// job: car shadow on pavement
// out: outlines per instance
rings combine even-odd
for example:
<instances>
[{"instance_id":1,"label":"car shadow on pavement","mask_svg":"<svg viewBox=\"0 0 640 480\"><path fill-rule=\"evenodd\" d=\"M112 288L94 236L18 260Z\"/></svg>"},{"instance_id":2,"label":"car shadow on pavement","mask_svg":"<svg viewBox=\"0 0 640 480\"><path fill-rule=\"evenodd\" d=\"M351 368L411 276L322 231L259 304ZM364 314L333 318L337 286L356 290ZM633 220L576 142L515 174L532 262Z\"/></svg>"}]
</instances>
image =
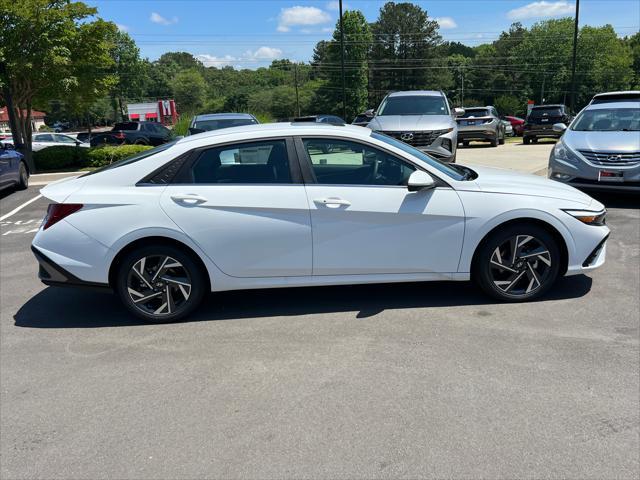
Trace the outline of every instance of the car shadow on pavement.
<instances>
[{"instance_id":1,"label":"car shadow on pavement","mask_svg":"<svg viewBox=\"0 0 640 480\"><path fill-rule=\"evenodd\" d=\"M357 312L356 318L365 319L387 310L415 308L432 308L477 305L494 305L498 302L484 295L471 282L430 282L426 283L405 283L345 286L271 289L224 292L211 294L200 308L186 321L190 322L347 312ZM72 289L49 287L33 297L22 306L14 317L16 326L30 328L92 328L145 325L146 323L129 314L113 295ZM591 289L592 279L584 275L560 278L550 293L538 301L548 301L578 298L587 294Z\"/></svg>"},{"instance_id":2,"label":"car shadow on pavement","mask_svg":"<svg viewBox=\"0 0 640 480\"><path fill-rule=\"evenodd\" d=\"M616 192L604 192L584 189L585 193L604 204L606 208L633 209L640 209L640 193Z\"/></svg>"}]
</instances>

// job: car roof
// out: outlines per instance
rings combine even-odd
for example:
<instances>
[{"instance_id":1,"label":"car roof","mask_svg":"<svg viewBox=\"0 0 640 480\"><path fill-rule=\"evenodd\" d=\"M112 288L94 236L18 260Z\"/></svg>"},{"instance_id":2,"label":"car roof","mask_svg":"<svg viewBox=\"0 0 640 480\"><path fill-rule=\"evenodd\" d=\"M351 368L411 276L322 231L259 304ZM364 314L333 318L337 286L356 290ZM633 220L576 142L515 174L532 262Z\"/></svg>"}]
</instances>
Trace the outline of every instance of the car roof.
<instances>
[{"instance_id":1,"label":"car roof","mask_svg":"<svg viewBox=\"0 0 640 480\"><path fill-rule=\"evenodd\" d=\"M401 91L393 92L389 93L388 97L407 96L443 96L443 93L441 91L429 90L417 90L413 91Z\"/></svg>"},{"instance_id":2,"label":"car roof","mask_svg":"<svg viewBox=\"0 0 640 480\"><path fill-rule=\"evenodd\" d=\"M281 123L259 124L241 126L209 131L185 137L177 142L177 144L183 144L192 142L206 144L225 142L225 138L235 141L234 137L241 136L246 137L246 141L250 141L253 137L257 139L272 136L311 135L336 135L363 138L371 136L371 130L356 126L352 126L347 124L339 126L325 123L305 122L294 123L290 122L285 122Z\"/></svg>"},{"instance_id":3,"label":"car roof","mask_svg":"<svg viewBox=\"0 0 640 480\"><path fill-rule=\"evenodd\" d=\"M253 115L246 113L216 113L212 114L206 114L196 115L194 119L197 121L208 120L234 119L254 119Z\"/></svg>"},{"instance_id":4,"label":"car roof","mask_svg":"<svg viewBox=\"0 0 640 480\"><path fill-rule=\"evenodd\" d=\"M476 106L472 107L464 107L465 111L472 110L487 110L485 109L492 107L490 106Z\"/></svg>"},{"instance_id":5,"label":"car roof","mask_svg":"<svg viewBox=\"0 0 640 480\"><path fill-rule=\"evenodd\" d=\"M532 107L532 109L555 108L562 107L566 108L567 107L563 104L546 104L544 105L537 105Z\"/></svg>"},{"instance_id":6,"label":"car roof","mask_svg":"<svg viewBox=\"0 0 640 480\"><path fill-rule=\"evenodd\" d=\"M640 90L631 90L627 91L622 91L602 92L597 94L592 97L594 98L598 98L604 96L614 96L635 95L640 95Z\"/></svg>"},{"instance_id":7,"label":"car roof","mask_svg":"<svg viewBox=\"0 0 640 480\"><path fill-rule=\"evenodd\" d=\"M617 109L640 109L640 101L634 101L630 100L623 102L615 101L590 104L585 107L585 110L608 109L612 108Z\"/></svg>"}]
</instances>

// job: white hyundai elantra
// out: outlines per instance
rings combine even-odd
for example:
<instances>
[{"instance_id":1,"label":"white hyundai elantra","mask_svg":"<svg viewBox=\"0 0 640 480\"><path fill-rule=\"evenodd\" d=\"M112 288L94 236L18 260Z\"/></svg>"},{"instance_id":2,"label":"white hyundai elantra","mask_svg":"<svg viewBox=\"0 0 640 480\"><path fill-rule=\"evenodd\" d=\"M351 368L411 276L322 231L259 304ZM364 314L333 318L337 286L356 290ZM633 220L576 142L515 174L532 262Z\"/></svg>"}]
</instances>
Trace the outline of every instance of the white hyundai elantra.
<instances>
[{"instance_id":1,"label":"white hyundai elantra","mask_svg":"<svg viewBox=\"0 0 640 480\"><path fill-rule=\"evenodd\" d=\"M45 284L112 288L131 312L151 322L172 321L190 314L209 291L279 287L443 280L475 280L486 293L505 301L529 300L543 295L560 275L573 275L595 269L605 262L605 242L608 236L604 205L571 187L540 177L496 169L444 164L395 139L358 127L300 122L239 127L190 136L79 177L48 185L41 193L53 202L31 246L40 264L40 277Z\"/></svg>"}]
</instances>

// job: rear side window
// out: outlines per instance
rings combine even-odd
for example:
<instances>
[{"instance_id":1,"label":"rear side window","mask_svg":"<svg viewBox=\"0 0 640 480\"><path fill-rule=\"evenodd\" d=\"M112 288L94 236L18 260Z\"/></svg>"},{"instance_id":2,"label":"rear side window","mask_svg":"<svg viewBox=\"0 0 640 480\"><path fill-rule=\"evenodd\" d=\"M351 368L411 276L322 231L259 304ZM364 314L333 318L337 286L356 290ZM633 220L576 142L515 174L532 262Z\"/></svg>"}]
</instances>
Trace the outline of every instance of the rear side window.
<instances>
[{"instance_id":1,"label":"rear side window","mask_svg":"<svg viewBox=\"0 0 640 480\"><path fill-rule=\"evenodd\" d=\"M192 166L191 173L193 183L200 184L275 184L292 183L287 148L284 140L268 140L270 141L255 142L224 146L208 149L202 152Z\"/></svg>"},{"instance_id":2,"label":"rear side window","mask_svg":"<svg viewBox=\"0 0 640 480\"><path fill-rule=\"evenodd\" d=\"M54 140L53 136L50 134L38 134L40 135L36 135L34 138L35 141L44 142L53 142Z\"/></svg>"},{"instance_id":3,"label":"rear side window","mask_svg":"<svg viewBox=\"0 0 640 480\"><path fill-rule=\"evenodd\" d=\"M115 131L119 130L126 131L133 131L138 130L138 128L140 124L137 122L122 122L114 124L113 130Z\"/></svg>"}]
</instances>

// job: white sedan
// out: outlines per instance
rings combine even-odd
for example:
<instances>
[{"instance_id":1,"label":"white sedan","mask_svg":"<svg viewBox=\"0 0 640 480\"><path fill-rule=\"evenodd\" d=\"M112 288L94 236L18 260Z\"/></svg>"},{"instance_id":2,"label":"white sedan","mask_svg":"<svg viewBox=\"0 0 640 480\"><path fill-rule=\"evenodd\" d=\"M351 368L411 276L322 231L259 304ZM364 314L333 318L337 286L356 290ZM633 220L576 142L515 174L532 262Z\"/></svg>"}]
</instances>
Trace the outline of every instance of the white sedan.
<instances>
[{"instance_id":1,"label":"white sedan","mask_svg":"<svg viewBox=\"0 0 640 480\"><path fill-rule=\"evenodd\" d=\"M62 146L75 147L88 148L90 147L89 143L79 141L75 138L68 135L57 133L37 133L32 136L32 151L39 151L45 148L55 146ZM12 137L8 137L0 142L4 143L12 143Z\"/></svg>"},{"instance_id":2,"label":"white sedan","mask_svg":"<svg viewBox=\"0 0 640 480\"><path fill-rule=\"evenodd\" d=\"M40 277L45 284L103 287L115 290L128 310L151 322L172 321L192 313L208 291L260 288L441 280L463 281L474 279L485 292L503 301L533 300L548 291L559 276L585 273L605 263L605 206L580 191L545 178L502 170L440 163L424 153L390 137L358 127L307 123L289 123L238 127L199 134L151 150L83 176L50 184L41 193L53 202L32 247L40 265Z\"/></svg>"}]
</instances>

